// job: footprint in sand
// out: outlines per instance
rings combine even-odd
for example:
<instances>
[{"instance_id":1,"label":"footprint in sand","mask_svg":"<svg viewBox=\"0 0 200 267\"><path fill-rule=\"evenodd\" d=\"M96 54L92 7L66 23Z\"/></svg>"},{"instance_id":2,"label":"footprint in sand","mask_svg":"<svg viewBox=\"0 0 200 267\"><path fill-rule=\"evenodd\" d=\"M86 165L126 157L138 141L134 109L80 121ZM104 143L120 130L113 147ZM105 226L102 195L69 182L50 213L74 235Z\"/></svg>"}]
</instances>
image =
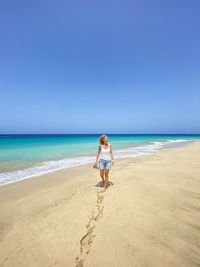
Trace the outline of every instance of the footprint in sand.
<instances>
[{"instance_id":1,"label":"footprint in sand","mask_svg":"<svg viewBox=\"0 0 200 267\"><path fill-rule=\"evenodd\" d=\"M86 226L87 231L85 235L81 238L80 243L80 256L75 258L76 267L83 267L84 261L85 261L88 254L89 254L92 243L96 235L94 234L93 233L95 229L96 225L95 224L103 215L104 206L102 204L104 198L102 194L101 195L102 191L98 192L97 192L96 211L96 216L94 210L92 211L92 215L89 219L89 221Z\"/></svg>"}]
</instances>

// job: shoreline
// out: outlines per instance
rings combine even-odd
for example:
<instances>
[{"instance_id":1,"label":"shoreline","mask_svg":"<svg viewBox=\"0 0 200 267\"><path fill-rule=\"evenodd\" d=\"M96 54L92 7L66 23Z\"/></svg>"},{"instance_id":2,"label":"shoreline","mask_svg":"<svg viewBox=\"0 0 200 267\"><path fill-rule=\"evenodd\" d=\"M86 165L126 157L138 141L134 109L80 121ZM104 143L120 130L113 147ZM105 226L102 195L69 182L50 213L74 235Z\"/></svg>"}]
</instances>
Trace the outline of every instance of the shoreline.
<instances>
[{"instance_id":1,"label":"shoreline","mask_svg":"<svg viewBox=\"0 0 200 267\"><path fill-rule=\"evenodd\" d=\"M97 267L160 266L164 267L173 266L189 267L197 266L200 261L200 255L199 251L200 243L199 213L200 207L200 170L199 166L200 156L200 142L195 142L186 146L162 149L155 153L132 158L117 159L111 170L109 179L110 185L105 193L101 193L99 170L93 169L91 164L65 169L9 184L0 187L0 265L5 267L16 266L24 267L47 266L72 266Z\"/></svg>"},{"instance_id":2,"label":"shoreline","mask_svg":"<svg viewBox=\"0 0 200 267\"><path fill-rule=\"evenodd\" d=\"M179 147L183 147L191 144L196 142L200 142L200 140L190 140L181 142L176 140L163 145L155 151L154 152L150 152L150 151L140 155L123 157L119 158L116 158L117 161L123 159L135 158L143 156L155 154L164 149L168 149L169 148L174 149ZM21 178L17 180L11 181L7 183L3 184L0 184L0 188L7 185L23 181L24 180L26 180L40 177L50 174L55 173L69 169L74 168L78 168L81 166L88 166L94 163L92 162L87 162L89 163L84 163L79 165L67 167L62 167L58 169L53 170L49 170L44 173L34 174L28 175L27 177ZM4 173L11 174L15 173L15 171L13 172L14 171L8 172L10 171ZM28 169L27 168L20 170L16 170L16 172L19 171L24 171ZM153 145L149 143L149 144L146 145L147 147ZM29 167L34 169L37 166L33 166ZM142 147L140 146L136 147L135 146L136 149ZM59 161L62 161L67 159L63 159ZM94 162L95 160L95 155L94 157ZM87 156L90 157L92 156Z\"/></svg>"},{"instance_id":3,"label":"shoreline","mask_svg":"<svg viewBox=\"0 0 200 267\"><path fill-rule=\"evenodd\" d=\"M88 169L92 169L93 161L92 163L88 163L72 167L66 168L61 169L46 173L38 175L36 175L32 177L25 178L14 182L3 185L0 186L0 202L1 200L1 196L4 191L6 191L9 186L16 188L15 184L20 183L22 184L23 188L32 184L32 186L38 185L41 181L41 184L45 186L49 179L50 184L55 182L52 180L53 176L57 175L59 178L60 183L61 182L65 182L64 181L62 177L66 175L71 176L69 175L73 175L77 172L81 171L85 172L87 168ZM153 153L146 154L137 156L138 157L117 158L116 160L117 162L131 160L136 160L142 158L150 157L155 155L163 151L168 150L172 150L186 147L191 145L195 143L199 143L200 145L200 141L195 140L185 143L167 144L166 146L161 148L157 151ZM3 188L6 187L6 189L5 190L1 189ZM37 178L37 181L32 181ZM41 180L40 182L39 180L40 178ZM95 171L98 172L98 170Z\"/></svg>"}]
</instances>

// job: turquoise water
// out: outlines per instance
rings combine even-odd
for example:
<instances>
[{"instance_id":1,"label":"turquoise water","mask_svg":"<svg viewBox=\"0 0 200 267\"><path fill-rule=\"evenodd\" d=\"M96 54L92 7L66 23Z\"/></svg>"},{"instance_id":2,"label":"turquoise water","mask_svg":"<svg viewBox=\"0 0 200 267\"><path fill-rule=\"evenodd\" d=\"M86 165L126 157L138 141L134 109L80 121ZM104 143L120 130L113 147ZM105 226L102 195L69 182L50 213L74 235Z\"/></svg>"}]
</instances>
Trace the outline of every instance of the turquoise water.
<instances>
[{"instance_id":1,"label":"turquoise water","mask_svg":"<svg viewBox=\"0 0 200 267\"><path fill-rule=\"evenodd\" d=\"M0 135L0 185L12 182L48 172L63 168L67 168L95 161L96 154L98 147L100 134L94 135ZM200 135L132 135L108 134L109 141L112 145L115 158L132 157L138 156L149 153L154 153L163 146L172 143L183 143L190 141L200 140Z\"/></svg>"}]
</instances>

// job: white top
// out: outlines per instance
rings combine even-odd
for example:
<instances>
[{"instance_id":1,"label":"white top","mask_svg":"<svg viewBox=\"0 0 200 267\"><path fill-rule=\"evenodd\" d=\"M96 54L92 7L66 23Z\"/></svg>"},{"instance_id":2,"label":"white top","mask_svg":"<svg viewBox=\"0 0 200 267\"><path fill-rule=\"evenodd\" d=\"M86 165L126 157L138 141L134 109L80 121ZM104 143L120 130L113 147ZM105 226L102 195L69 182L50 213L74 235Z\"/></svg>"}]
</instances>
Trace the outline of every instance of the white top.
<instances>
[{"instance_id":1,"label":"white top","mask_svg":"<svg viewBox=\"0 0 200 267\"><path fill-rule=\"evenodd\" d=\"M101 149L100 154L100 159L107 160L111 160L110 149L110 145L108 145L108 148L104 148L104 147L100 145Z\"/></svg>"}]
</instances>

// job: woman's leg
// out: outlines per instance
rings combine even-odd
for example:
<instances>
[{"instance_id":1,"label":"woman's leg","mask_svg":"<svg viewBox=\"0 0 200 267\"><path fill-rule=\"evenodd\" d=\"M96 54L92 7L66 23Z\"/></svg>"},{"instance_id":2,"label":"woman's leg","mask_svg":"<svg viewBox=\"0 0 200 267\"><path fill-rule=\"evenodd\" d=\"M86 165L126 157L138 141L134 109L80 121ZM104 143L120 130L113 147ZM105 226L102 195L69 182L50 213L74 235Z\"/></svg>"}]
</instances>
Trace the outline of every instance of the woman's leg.
<instances>
[{"instance_id":1,"label":"woman's leg","mask_svg":"<svg viewBox=\"0 0 200 267\"><path fill-rule=\"evenodd\" d=\"M109 169L106 169L105 172L105 176L104 187L105 191L108 186L109 173Z\"/></svg>"},{"instance_id":2,"label":"woman's leg","mask_svg":"<svg viewBox=\"0 0 200 267\"><path fill-rule=\"evenodd\" d=\"M105 177L104 179L105 175L105 170L103 169L100 170L100 175L102 179L102 183L104 186L104 181Z\"/></svg>"}]
</instances>

